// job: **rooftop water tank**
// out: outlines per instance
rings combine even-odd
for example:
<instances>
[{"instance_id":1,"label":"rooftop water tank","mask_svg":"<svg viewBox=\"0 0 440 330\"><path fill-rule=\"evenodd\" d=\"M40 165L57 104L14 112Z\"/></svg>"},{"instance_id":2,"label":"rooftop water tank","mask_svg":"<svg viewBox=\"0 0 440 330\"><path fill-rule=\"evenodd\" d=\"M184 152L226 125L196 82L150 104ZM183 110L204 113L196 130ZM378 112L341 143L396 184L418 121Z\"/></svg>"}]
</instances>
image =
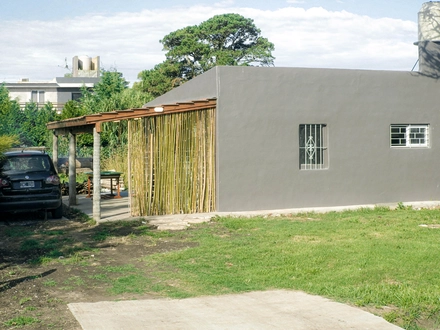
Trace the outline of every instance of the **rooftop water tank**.
<instances>
[{"instance_id":1,"label":"rooftop water tank","mask_svg":"<svg viewBox=\"0 0 440 330\"><path fill-rule=\"evenodd\" d=\"M85 55L83 56L79 56L78 58L80 62L80 68L85 71L90 71L91 69L91 63L92 61L90 57Z\"/></svg>"},{"instance_id":2,"label":"rooftop water tank","mask_svg":"<svg viewBox=\"0 0 440 330\"><path fill-rule=\"evenodd\" d=\"M431 41L440 42L440 1L431 1L431 2L422 3L422 7L418 14L418 41Z\"/></svg>"}]
</instances>

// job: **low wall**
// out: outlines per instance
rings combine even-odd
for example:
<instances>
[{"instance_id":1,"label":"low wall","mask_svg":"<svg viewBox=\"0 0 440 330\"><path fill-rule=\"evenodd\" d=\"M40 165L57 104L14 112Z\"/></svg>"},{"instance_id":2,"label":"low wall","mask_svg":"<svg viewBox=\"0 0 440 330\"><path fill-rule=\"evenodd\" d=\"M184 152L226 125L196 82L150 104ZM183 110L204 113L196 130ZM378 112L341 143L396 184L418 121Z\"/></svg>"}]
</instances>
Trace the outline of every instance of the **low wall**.
<instances>
[{"instance_id":1,"label":"low wall","mask_svg":"<svg viewBox=\"0 0 440 330\"><path fill-rule=\"evenodd\" d=\"M93 168L93 158L91 157L88 157L84 158L76 158L76 171L77 173L88 172ZM60 157L62 158L58 158L58 172L61 173L65 173L67 172L68 162L68 158L66 157Z\"/></svg>"}]
</instances>

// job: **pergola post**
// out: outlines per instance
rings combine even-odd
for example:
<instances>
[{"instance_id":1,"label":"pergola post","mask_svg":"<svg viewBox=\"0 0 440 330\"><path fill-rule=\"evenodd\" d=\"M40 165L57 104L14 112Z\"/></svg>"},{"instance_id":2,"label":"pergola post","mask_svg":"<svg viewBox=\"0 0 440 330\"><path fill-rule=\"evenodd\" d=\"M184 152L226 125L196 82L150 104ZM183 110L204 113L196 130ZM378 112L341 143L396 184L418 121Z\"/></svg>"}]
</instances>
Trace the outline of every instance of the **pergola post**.
<instances>
[{"instance_id":1,"label":"pergola post","mask_svg":"<svg viewBox=\"0 0 440 330\"><path fill-rule=\"evenodd\" d=\"M53 134L53 152L52 159L56 170L58 171L58 135L57 136L54 129Z\"/></svg>"},{"instance_id":2,"label":"pergola post","mask_svg":"<svg viewBox=\"0 0 440 330\"><path fill-rule=\"evenodd\" d=\"M72 206L77 204L76 197L76 135L71 132L69 132L69 161L68 165L69 183L69 206Z\"/></svg>"},{"instance_id":3,"label":"pergola post","mask_svg":"<svg viewBox=\"0 0 440 330\"><path fill-rule=\"evenodd\" d=\"M93 217L95 221L99 221L101 218L101 185L100 164L100 145L101 147L100 138L100 125L96 124L93 129Z\"/></svg>"}]
</instances>

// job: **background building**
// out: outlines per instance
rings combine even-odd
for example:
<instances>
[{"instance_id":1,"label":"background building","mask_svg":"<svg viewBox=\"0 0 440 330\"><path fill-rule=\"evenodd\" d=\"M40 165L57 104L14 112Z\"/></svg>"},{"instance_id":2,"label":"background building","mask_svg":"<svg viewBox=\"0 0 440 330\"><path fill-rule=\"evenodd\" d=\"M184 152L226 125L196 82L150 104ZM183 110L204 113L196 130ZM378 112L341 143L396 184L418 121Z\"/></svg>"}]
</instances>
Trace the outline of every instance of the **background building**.
<instances>
[{"instance_id":1,"label":"background building","mask_svg":"<svg viewBox=\"0 0 440 330\"><path fill-rule=\"evenodd\" d=\"M34 102L40 107L44 106L47 102L51 102L56 110L61 110L65 103L71 100L78 100L81 96L81 88L84 87L91 89L100 81L100 74L99 57L91 58L87 56L75 56L72 61L72 73L68 74L64 77L57 77L50 81L40 82L32 82L25 78L18 82L14 83L4 83L9 92L10 98L18 101L22 108L29 102Z\"/></svg>"}]
</instances>

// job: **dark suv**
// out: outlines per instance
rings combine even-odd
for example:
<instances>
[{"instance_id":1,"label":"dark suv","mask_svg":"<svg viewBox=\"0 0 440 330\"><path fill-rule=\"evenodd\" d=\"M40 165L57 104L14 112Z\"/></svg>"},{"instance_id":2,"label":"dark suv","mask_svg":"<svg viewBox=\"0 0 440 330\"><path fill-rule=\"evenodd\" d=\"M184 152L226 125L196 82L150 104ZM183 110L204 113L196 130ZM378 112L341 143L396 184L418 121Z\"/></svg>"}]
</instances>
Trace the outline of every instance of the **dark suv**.
<instances>
[{"instance_id":1,"label":"dark suv","mask_svg":"<svg viewBox=\"0 0 440 330\"><path fill-rule=\"evenodd\" d=\"M40 151L30 151L24 150L6 152L0 163L0 212L37 211L42 210L51 212L54 219L58 219L62 217L62 202L60 180L52 161L48 154Z\"/></svg>"}]
</instances>

